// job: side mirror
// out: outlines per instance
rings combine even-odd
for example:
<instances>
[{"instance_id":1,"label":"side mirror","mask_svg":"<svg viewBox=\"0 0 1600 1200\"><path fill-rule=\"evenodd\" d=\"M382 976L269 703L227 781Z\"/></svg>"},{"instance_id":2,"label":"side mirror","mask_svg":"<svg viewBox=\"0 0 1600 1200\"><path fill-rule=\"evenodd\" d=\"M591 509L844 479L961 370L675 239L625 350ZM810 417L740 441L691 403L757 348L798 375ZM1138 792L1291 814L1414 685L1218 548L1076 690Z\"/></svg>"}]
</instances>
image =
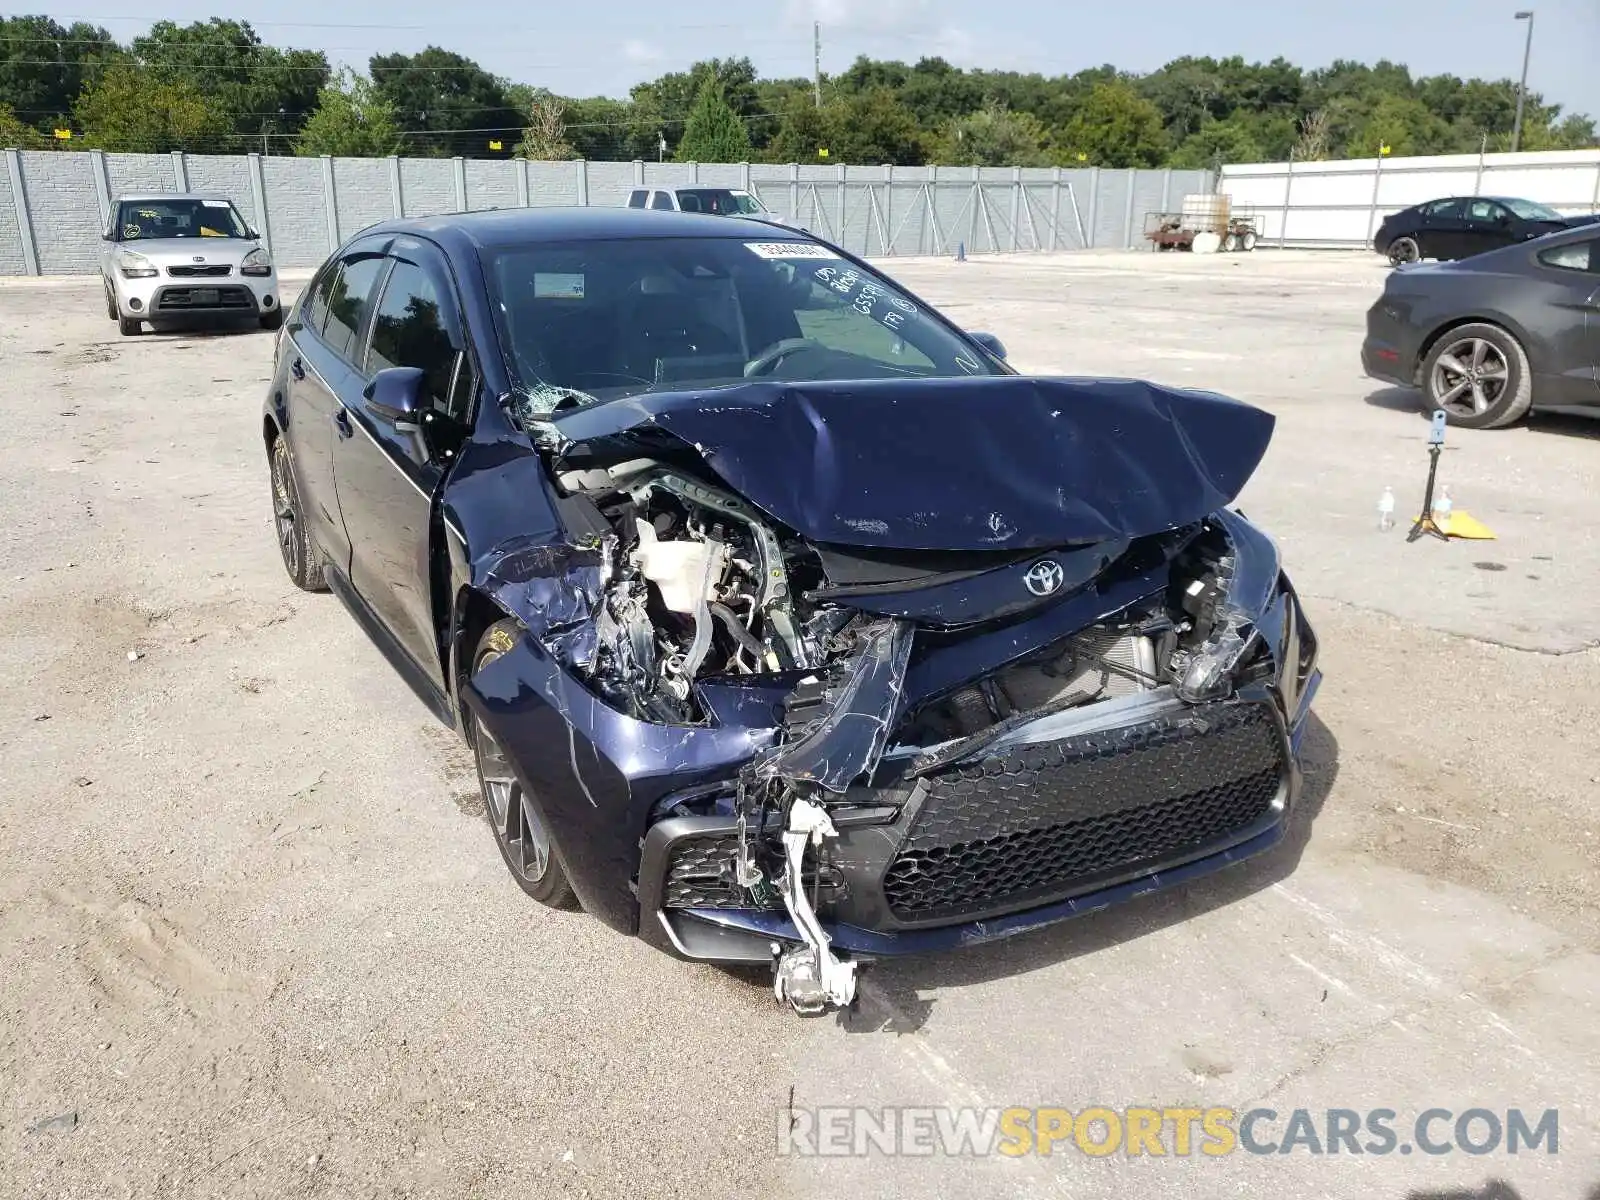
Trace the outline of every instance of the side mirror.
<instances>
[{"instance_id":1,"label":"side mirror","mask_svg":"<svg viewBox=\"0 0 1600 1200\"><path fill-rule=\"evenodd\" d=\"M969 331L968 336L988 353L1001 361L1005 361L1007 356L1006 348L997 336L991 333L975 331Z\"/></svg>"},{"instance_id":2,"label":"side mirror","mask_svg":"<svg viewBox=\"0 0 1600 1200\"><path fill-rule=\"evenodd\" d=\"M419 367L394 367L379 371L362 393L369 413L393 425L399 432L415 432L419 427L422 386L424 374Z\"/></svg>"}]
</instances>

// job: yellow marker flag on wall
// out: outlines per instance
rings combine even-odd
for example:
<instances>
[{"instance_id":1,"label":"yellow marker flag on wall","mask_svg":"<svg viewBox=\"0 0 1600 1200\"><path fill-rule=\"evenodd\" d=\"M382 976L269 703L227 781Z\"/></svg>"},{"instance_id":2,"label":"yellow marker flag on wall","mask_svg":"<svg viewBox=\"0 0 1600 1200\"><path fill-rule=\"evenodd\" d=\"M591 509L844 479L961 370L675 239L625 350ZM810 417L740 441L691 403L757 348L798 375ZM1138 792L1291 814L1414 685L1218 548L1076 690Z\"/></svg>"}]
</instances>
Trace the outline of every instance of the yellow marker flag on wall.
<instances>
[{"instance_id":1,"label":"yellow marker flag on wall","mask_svg":"<svg viewBox=\"0 0 1600 1200\"><path fill-rule=\"evenodd\" d=\"M492 151L499 151L503 149L503 143L499 140L490 140L487 147Z\"/></svg>"},{"instance_id":2,"label":"yellow marker flag on wall","mask_svg":"<svg viewBox=\"0 0 1600 1200\"><path fill-rule=\"evenodd\" d=\"M829 155L829 151L826 147L818 149L818 156L822 158L827 158Z\"/></svg>"},{"instance_id":3,"label":"yellow marker flag on wall","mask_svg":"<svg viewBox=\"0 0 1600 1200\"><path fill-rule=\"evenodd\" d=\"M72 136L71 129L54 129L53 134L54 138L60 140L70 140Z\"/></svg>"}]
</instances>

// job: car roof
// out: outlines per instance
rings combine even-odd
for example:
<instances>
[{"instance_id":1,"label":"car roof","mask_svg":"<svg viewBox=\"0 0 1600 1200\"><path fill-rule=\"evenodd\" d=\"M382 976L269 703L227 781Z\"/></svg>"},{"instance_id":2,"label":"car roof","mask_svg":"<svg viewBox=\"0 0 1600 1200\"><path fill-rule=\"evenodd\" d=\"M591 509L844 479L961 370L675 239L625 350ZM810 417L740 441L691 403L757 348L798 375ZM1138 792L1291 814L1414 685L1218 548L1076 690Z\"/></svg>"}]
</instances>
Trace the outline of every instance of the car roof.
<instances>
[{"instance_id":1,"label":"car roof","mask_svg":"<svg viewBox=\"0 0 1600 1200\"><path fill-rule=\"evenodd\" d=\"M361 231L364 236L411 233L445 243L460 238L481 249L545 241L569 241L674 238L751 238L767 241L812 241L804 232L790 229L776 230L768 223L737 217L614 207L567 206L506 209L386 221Z\"/></svg>"}]
</instances>

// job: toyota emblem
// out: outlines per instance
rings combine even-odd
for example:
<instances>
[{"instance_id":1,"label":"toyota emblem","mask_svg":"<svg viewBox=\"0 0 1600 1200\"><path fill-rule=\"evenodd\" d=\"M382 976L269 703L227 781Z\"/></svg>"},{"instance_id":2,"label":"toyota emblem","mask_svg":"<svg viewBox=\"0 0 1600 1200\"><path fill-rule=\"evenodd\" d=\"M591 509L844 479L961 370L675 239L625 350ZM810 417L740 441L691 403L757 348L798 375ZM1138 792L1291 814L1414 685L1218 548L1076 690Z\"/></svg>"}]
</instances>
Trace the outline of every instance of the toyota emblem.
<instances>
[{"instance_id":1,"label":"toyota emblem","mask_svg":"<svg viewBox=\"0 0 1600 1200\"><path fill-rule=\"evenodd\" d=\"M1064 581L1064 569L1054 560L1041 560L1030 567L1024 576L1024 581L1029 591L1036 596L1047 596L1059 590Z\"/></svg>"}]
</instances>

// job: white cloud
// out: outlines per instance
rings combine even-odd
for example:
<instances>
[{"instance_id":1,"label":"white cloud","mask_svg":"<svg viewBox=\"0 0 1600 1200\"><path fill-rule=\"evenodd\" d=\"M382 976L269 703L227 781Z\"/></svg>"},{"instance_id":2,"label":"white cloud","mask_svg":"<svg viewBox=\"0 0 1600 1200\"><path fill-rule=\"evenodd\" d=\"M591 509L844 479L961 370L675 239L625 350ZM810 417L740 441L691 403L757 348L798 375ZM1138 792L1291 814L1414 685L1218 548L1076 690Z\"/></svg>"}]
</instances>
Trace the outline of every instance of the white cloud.
<instances>
[{"instance_id":1,"label":"white cloud","mask_svg":"<svg viewBox=\"0 0 1600 1200\"><path fill-rule=\"evenodd\" d=\"M630 39L623 44L622 51L623 57L630 62L642 64L656 62L662 58L662 52L659 47L638 39Z\"/></svg>"}]
</instances>

